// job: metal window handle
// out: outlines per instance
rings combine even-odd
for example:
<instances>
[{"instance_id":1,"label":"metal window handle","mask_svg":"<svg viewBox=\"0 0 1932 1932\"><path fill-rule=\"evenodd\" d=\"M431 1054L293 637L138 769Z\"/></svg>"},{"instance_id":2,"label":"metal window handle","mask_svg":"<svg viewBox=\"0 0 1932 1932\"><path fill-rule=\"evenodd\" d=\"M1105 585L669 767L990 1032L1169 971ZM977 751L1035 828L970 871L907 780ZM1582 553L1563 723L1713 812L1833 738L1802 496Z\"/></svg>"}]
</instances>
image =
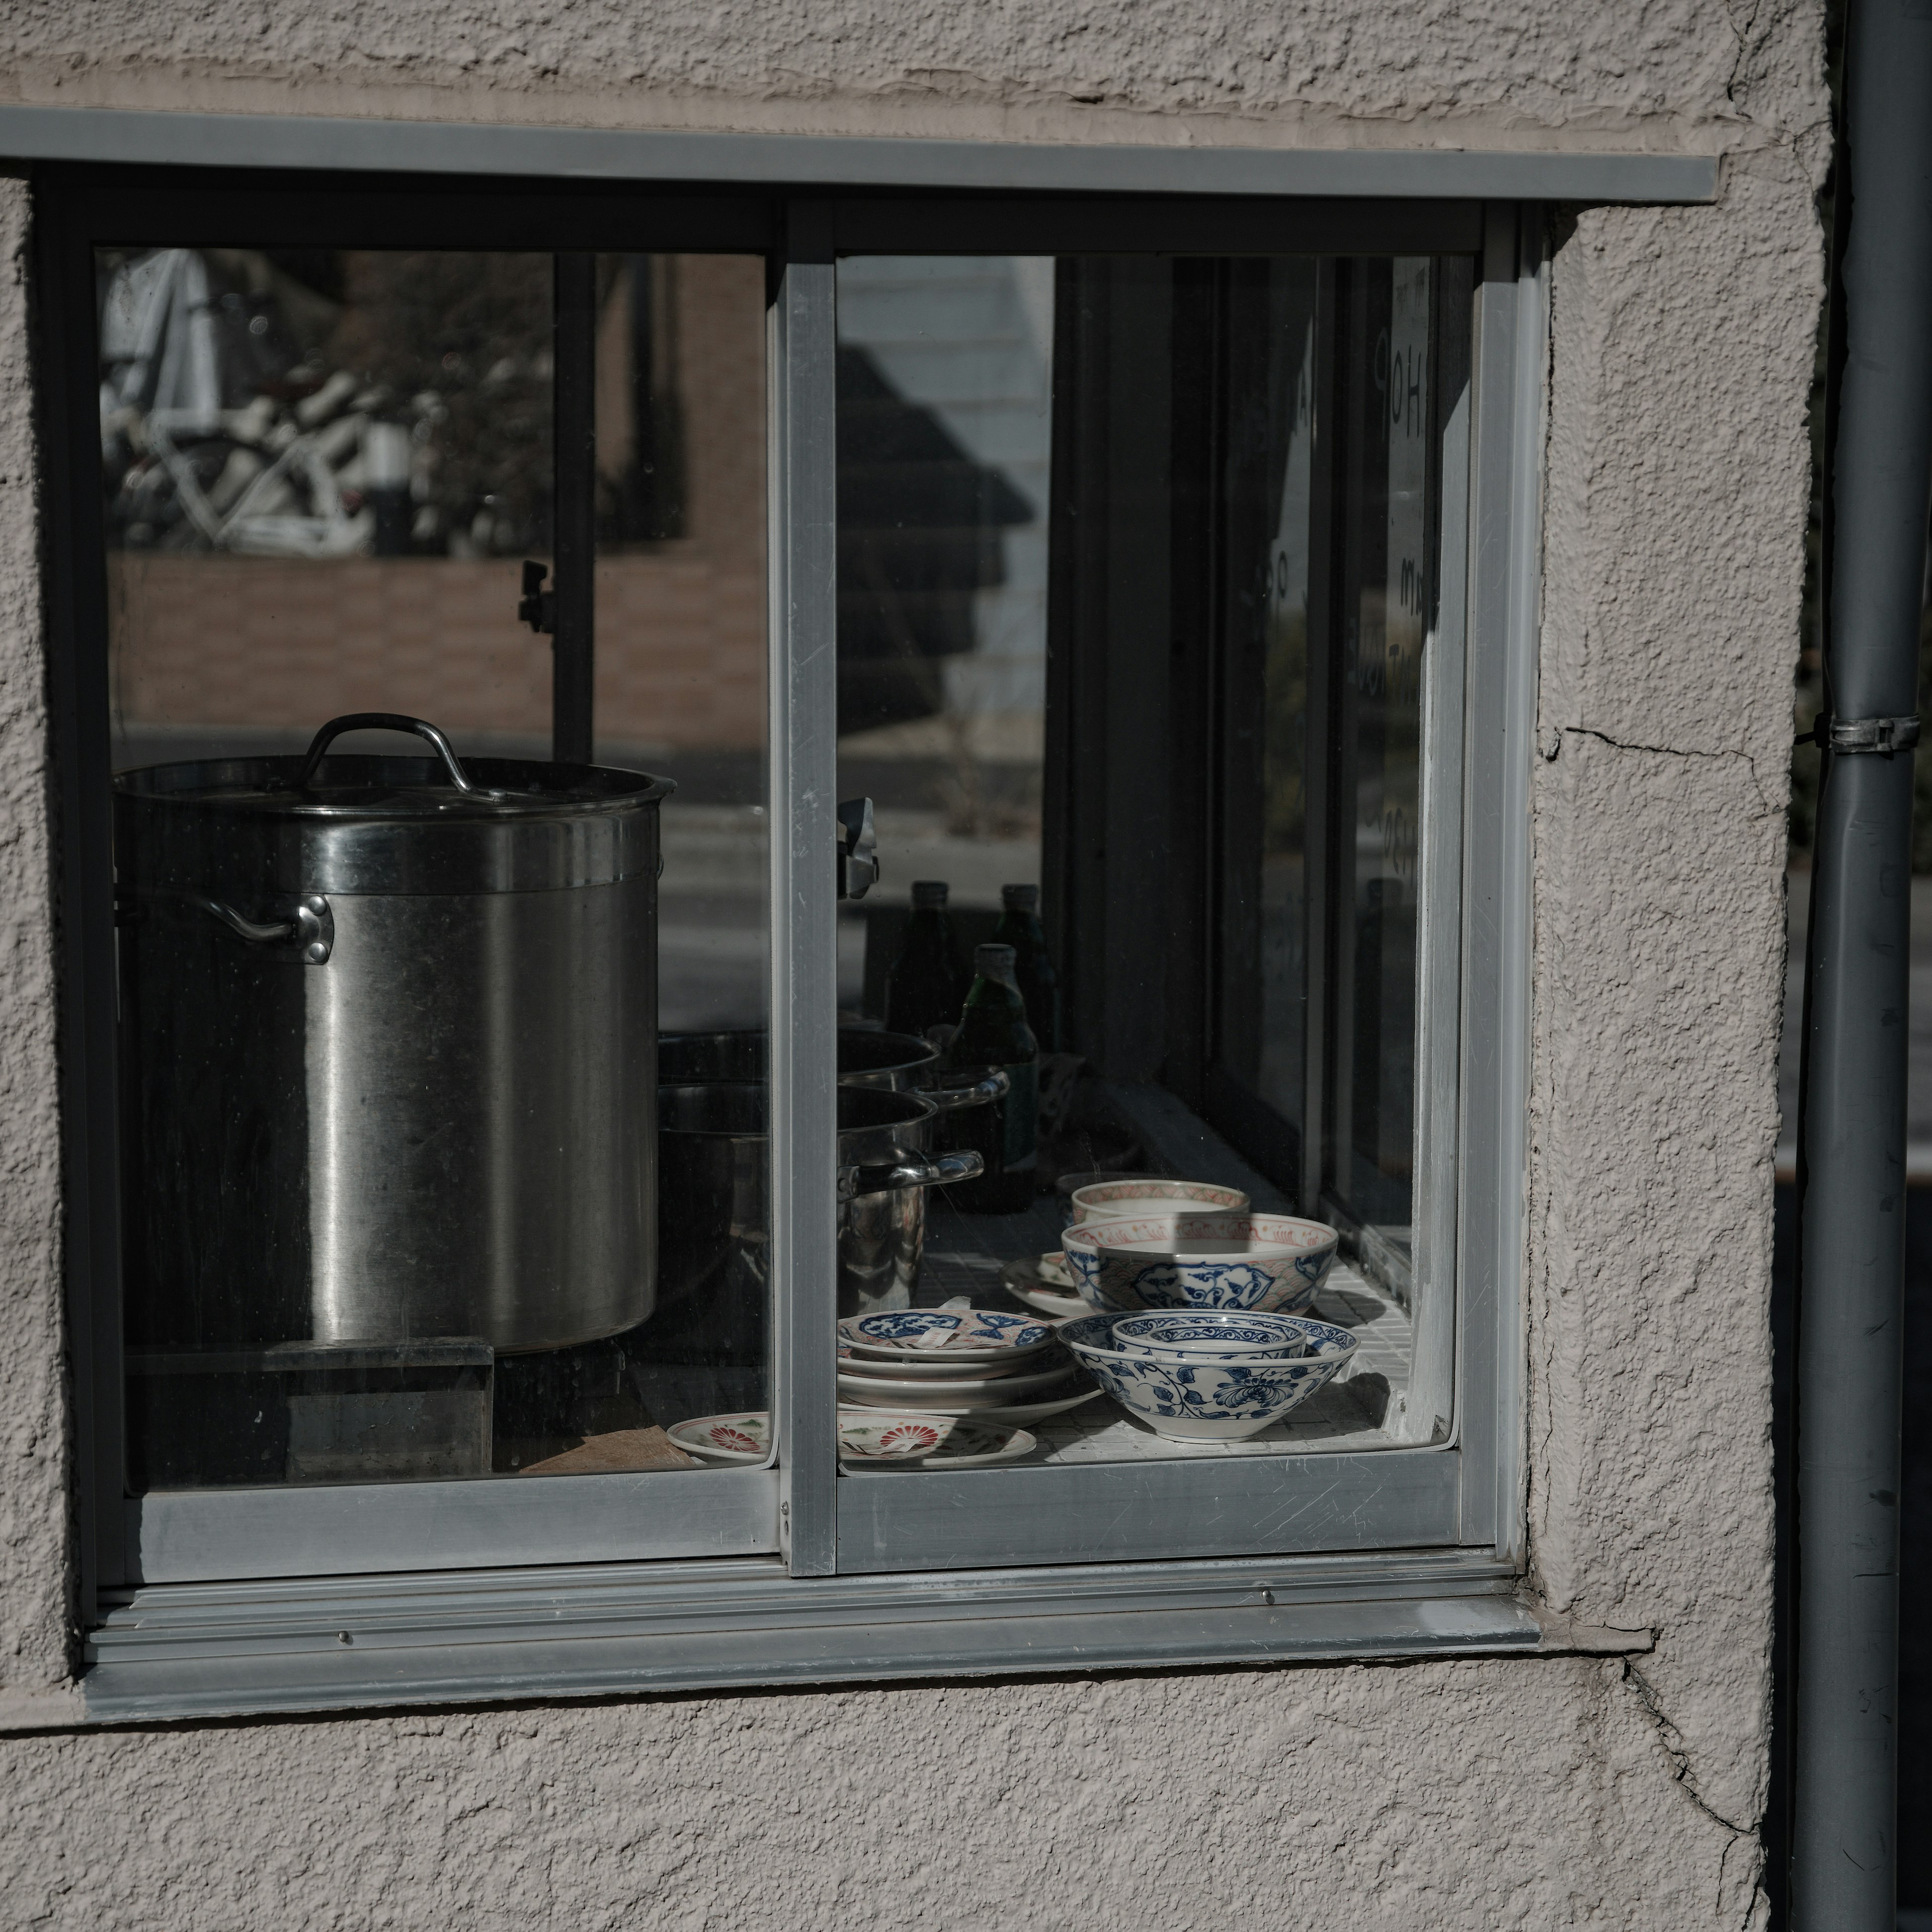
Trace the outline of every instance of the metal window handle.
<instances>
[{"instance_id":1,"label":"metal window handle","mask_svg":"<svg viewBox=\"0 0 1932 1932\"><path fill-rule=\"evenodd\" d=\"M957 1088L941 1088L922 1090L920 1096L932 1102L941 1114L989 1103L1006 1096L1011 1090L1011 1078L1004 1070L995 1070L971 1084Z\"/></svg>"},{"instance_id":2,"label":"metal window handle","mask_svg":"<svg viewBox=\"0 0 1932 1932\"><path fill-rule=\"evenodd\" d=\"M977 1178L985 1172L983 1156L971 1151L945 1155L930 1162L910 1157L902 1162L862 1165L841 1171L837 1198L845 1202L861 1196L907 1188L946 1185Z\"/></svg>"},{"instance_id":3,"label":"metal window handle","mask_svg":"<svg viewBox=\"0 0 1932 1932\"><path fill-rule=\"evenodd\" d=\"M532 560L524 560L521 568L521 593L517 608L518 619L536 633L554 634L556 623L556 591L544 588L544 580L549 574L548 566Z\"/></svg>"},{"instance_id":4,"label":"metal window handle","mask_svg":"<svg viewBox=\"0 0 1932 1932\"><path fill-rule=\"evenodd\" d=\"M440 758L454 788L460 793L472 793L477 788L465 772L447 737L439 728L426 721L401 714L370 712L345 715L333 719L320 728L311 741L296 782L296 790L307 790L328 745L340 734L360 729L382 729L417 735L428 742Z\"/></svg>"},{"instance_id":5,"label":"metal window handle","mask_svg":"<svg viewBox=\"0 0 1932 1932\"><path fill-rule=\"evenodd\" d=\"M274 948L274 956L313 964L326 964L332 953L334 935L332 910L326 896L308 895L296 903L287 918L268 921L254 920L222 902L199 894L182 894L184 902L216 917L242 940L251 944Z\"/></svg>"}]
</instances>

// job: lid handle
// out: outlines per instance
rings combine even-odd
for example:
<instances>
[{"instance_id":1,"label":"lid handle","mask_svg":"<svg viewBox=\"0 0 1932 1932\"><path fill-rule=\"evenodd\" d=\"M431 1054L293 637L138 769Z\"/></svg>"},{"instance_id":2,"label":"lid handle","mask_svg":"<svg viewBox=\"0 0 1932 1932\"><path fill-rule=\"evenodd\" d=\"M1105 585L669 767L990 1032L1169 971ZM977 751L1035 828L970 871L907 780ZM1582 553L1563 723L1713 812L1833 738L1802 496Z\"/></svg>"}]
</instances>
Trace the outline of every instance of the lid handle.
<instances>
[{"instance_id":1,"label":"lid handle","mask_svg":"<svg viewBox=\"0 0 1932 1932\"><path fill-rule=\"evenodd\" d=\"M427 721L400 714L368 712L340 716L322 726L311 741L296 782L296 789L306 791L328 745L340 734L360 729L378 728L416 734L427 741L439 756L455 790L467 794L477 789L464 771L446 736L440 728Z\"/></svg>"}]
</instances>

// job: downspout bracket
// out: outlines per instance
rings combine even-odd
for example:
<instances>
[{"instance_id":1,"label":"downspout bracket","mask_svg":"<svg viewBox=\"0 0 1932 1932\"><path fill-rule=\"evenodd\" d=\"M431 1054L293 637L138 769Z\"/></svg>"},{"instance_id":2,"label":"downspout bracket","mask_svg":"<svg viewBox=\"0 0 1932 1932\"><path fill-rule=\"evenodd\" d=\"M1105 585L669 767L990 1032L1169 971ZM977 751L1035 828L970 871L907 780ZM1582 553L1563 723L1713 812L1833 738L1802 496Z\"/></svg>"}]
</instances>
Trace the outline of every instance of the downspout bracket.
<instances>
[{"instance_id":1,"label":"downspout bracket","mask_svg":"<svg viewBox=\"0 0 1932 1932\"><path fill-rule=\"evenodd\" d=\"M1837 754L1875 753L1888 756L1896 752L1912 750L1919 742L1921 721L1916 715L1907 716L1844 719L1820 716L1811 730L1798 736L1795 742L1797 745L1814 743Z\"/></svg>"}]
</instances>

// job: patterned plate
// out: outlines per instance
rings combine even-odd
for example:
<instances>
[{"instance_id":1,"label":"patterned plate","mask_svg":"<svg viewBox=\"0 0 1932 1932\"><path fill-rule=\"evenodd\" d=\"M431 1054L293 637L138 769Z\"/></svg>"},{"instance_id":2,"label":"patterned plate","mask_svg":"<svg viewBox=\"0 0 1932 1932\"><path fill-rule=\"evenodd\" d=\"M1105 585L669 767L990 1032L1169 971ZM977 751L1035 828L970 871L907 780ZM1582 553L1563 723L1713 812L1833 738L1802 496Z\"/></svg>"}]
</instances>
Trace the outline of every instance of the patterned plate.
<instances>
[{"instance_id":1,"label":"patterned plate","mask_svg":"<svg viewBox=\"0 0 1932 1932\"><path fill-rule=\"evenodd\" d=\"M849 1467L860 1469L911 1464L924 1469L949 1469L1015 1461L1032 1451L1036 1439L1024 1429L934 1415L894 1413L866 1414L862 1417L842 1410L839 1426L841 1460Z\"/></svg>"},{"instance_id":2,"label":"patterned plate","mask_svg":"<svg viewBox=\"0 0 1932 1932\"><path fill-rule=\"evenodd\" d=\"M769 1455L770 1439L770 1418L768 1412L744 1412L707 1416L676 1423L669 1426L666 1433L680 1448L710 1461L735 1463L763 1463Z\"/></svg>"},{"instance_id":3,"label":"patterned plate","mask_svg":"<svg viewBox=\"0 0 1932 1932\"><path fill-rule=\"evenodd\" d=\"M837 1324L838 1338L861 1354L890 1358L907 1354L928 1360L941 1354L956 1359L1012 1356L1045 1347L1052 1340L1051 1326L1030 1318L997 1311L968 1308L956 1311L917 1310L886 1311L843 1318Z\"/></svg>"},{"instance_id":4,"label":"patterned plate","mask_svg":"<svg viewBox=\"0 0 1932 1932\"><path fill-rule=\"evenodd\" d=\"M1033 1451L1036 1441L1028 1432L976 1415L970 1421L944 1414L841 1408L838 1421L841 1460L854 1467L909 1466L939 1469L987 1465L1017 1460ZM768 1412L740 1412L687 1420L670 1426L666 1433L680 1447L713 1463L754 1464L764 1462L769 1454L770 1425Z\"/></svg>"}]
</instances>

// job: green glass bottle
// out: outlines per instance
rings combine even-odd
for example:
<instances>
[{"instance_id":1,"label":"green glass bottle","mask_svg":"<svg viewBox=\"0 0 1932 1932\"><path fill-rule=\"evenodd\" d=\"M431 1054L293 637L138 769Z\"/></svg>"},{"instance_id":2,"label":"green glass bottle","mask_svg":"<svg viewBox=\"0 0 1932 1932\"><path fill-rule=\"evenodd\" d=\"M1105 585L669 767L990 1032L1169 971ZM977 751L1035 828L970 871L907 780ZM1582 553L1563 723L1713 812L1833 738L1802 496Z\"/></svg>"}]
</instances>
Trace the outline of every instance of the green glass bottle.
<instances>
[{"instance_id":1,"label":"green glass bottle","mask_svg":"<svg viewBox=\"0 0 1932 1932\"><path fill-rule=\"evenodd\" d=\"M955 1148L980 1152L986 1162L983 1175L947 1190L949 1203L964 1212L1020 1214L1032 1205L1037 1178L1038 1048L1014 975L1014 949L1005 944L987 943L975 949L975 976L961 1013L959 1024L941 1057L942 1080L981 1077L995 1069L1006 1072L1010 1089L1004 1099L960 1110L950 1116Z\"/></svg>"},{"instance_id":2,"label":"green glass bottle","mask_svg":"<svg viewBox=\"0 0 1932 1932\"><path fill-rule=\"evenodd\" d=\"M949 889L946 881L914 881L910 890L913 909L886 981L884 1024L891 1031L923 1036L928 1028L956 1021L968 980L962 965L958 944L946 910Z\"/></svg>"},{"instance_id":3,"label":"green glass bottle","mask_svg":"<svg viewBox=\"0 0 1932 1932\"><path fill-rule=\"evenodd\" d=\"M993 942L1012 946L1015 954L1014 978L1025 1004L1028 1021L1042 1054L1061 1052L1059 981L1039 916L1040 889L1036 885L1010 884L1001 886L1002 915L992 936Z\"/></svg>"}]
</instances>

